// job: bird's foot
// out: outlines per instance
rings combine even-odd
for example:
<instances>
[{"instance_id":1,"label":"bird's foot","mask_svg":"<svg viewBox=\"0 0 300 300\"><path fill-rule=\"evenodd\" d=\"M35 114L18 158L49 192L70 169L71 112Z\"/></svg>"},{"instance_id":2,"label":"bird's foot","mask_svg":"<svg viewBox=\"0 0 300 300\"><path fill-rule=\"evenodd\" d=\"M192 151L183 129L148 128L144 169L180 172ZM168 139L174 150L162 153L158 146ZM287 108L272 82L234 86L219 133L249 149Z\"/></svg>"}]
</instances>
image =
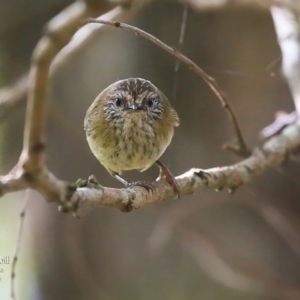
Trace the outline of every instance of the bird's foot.
<instances>
[{"instance_id":1,"label":"bird's foot","mask_svg":"<svg viewBox=\"0 0 300 300\"><path fill-rule=\"evenodd\" d=\"M180 197L180 188L174 176L164 164L159 161L156 161L156 163L159 167L160 169L160 173L158 179L157 177L157 181L164 181L168 183L173 189L176 194L177 194L178 198Z\"/></svg>"},{"instance_id":2,"label":"bird's foot","mask_svg":"<svg viewBox=\"0 0 300 300\"><path fill-rule=\"evenodd\" d=\"M292 111L294 112L287 114L289 113L284 112L280 111L282 112L277 112L275 116L275 121L271 124L263 129L260 134L263 139L267 139L272 137L273 136L278 134L286 127L294 123L298 120L298 115L296 111Z\"/></svg>"},{"instance_id":3,"label":"bird's foot","mask_svg":"<svg viewBox=\"0 0 300 300\"><path fill-rule=\"evenodd\" d=\"M151 182L143 181L133 181L133 182L125 180L125 179L118 174L113 174L113 177L119 181L123 184L128 188L131 188L135 186L140 186L146 189L148 192L153 191L153 184Z\"/></svg>"},{"instance_id":4,"label":"bird's foot","mask_svg":"<svg viewBox=\"0 0 300 300\"><path fill-rule=\"evenodd\" d=\"M127 180L125 186L128 188L133 188L131 187L139 186L144 188L148 191L146 192L153 192L153 184L151 182L143 181L136 181L132 182ZM128 204L124 207L126 208L122 210L125 212L131 212L134 207L134 202L133 200L130 200ZM135 208L139 208L137 207L135 207ZM125 181L124 178L123 180Z\"/></svg>"},{"instance_id":5,"label":"bird's foot","mask_svg":"<svg viewBox=\"0 0 300 300\"><path fill-rule=\"evenodd\" d=\"M153 192L153 186L151 182L143 181L138 181L130 182L132 181L127 181L118 174L113 174L114 179L115 178L127 187L127 188L131 188L136 186L140 186L146 189L148 193L149 192ZM128 204L121 210L125 212L131 212L134 207L133 203L133 199L128 202Z\"/></svg>"},{"instance_id":6,"label":"bird's foot","mask_svg":"<svg viewBox=\"0 0 300 300\"><path fill-rule=\"evenodd\" d=\"M126 186L127 188L131 188L135 186L140 186L144 188L149 192L153 192L153 184L151 182L143 181L135 181L133 182L127 181Z\"/></svg>"}]
</instances>

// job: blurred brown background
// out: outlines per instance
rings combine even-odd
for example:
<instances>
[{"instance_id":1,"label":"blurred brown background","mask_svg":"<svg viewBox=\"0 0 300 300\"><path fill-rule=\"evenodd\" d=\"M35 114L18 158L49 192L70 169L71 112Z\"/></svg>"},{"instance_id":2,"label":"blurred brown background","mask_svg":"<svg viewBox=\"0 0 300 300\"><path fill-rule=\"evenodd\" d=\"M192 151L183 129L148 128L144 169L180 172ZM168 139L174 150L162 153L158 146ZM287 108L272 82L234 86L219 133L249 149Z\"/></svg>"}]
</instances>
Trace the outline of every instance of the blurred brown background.
<instances>
[{"instance_id":1,"label":"blurred brown background","mask_svg":"<svg viewBox=\"0 0 300 300\"><path fill-rule=\"evenodd\" d=\"M168 300L199 299L203 300L220 299L296 299L300 289L300 251L299 163L296 158L284 166L271 170L231 195L225 191L200 193L136 210L128 214L110 209L97 209L80 211L81 220L57 212L56 205L47 203L36 193L32 192L27 210L26 232L22 245L24 251L32 246L32 264L25 270L18 266L17 285L24 284L19 290L19 299L108 299L164 299ZM55 69L51 89L51 104L48 123L48 163L50 170L63 179L73 181L94 174L104 186L121 187L93 157L85 140L83 121L87 108L100 91L114 81L129 77L140 77L149 79L169 97L181 117L181 125L177 128L171 145L161 159L176 175L195 167L207 168L235 163L240 159L220 148L223 143L233 138L232 128L217 98L202 80L181 64L178 74L174 73L175 59L147 41L129 32L110 28L104 32L99 33L87 47ZM258 138L259 131L271 122L277 110L293 111L293 103L287 86L280 74L280 62L270 65L281 57L269 11L253 6L230 6L217 10L195 10L189 7L182 51L215 78L225 92L234 108L249 146L253 148L261 143ZM28 69L31 53L40 36L45 23L71 1L35 0L1 0L0 5L0 66L2 85L10 83ZM184 5L175 1L159 1L145 6L130 22L154 35L171 46L178 47L179 36ZM10 115L2 128L2 173L8 172L15 164L21 151L25 105ZM16 238L19 213L23 196L19 194L0 199L0 225ZM154 180L159 172L155 166L144 173L132 172L124 174L128 180L139 179ZM1 224L1 215L5 216L9 213L11 217L5 224Z\"/></svg>"}]
</instances>

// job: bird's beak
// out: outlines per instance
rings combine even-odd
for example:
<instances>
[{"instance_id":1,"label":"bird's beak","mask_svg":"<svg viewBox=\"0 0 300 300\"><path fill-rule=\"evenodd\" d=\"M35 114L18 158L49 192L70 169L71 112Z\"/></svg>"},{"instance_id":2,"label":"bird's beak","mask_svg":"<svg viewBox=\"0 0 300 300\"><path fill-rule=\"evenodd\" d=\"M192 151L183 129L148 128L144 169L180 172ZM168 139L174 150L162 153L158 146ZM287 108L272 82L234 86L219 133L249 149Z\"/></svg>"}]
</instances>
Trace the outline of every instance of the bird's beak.
<instances>
[{"instance_id":1,"label":"bird's beak","mask_svg":"<svg viewBox=\"0 0 300 300\"><path fill-rule=\"evenodd\" d=\"M134 111L139 110L144 108L140 105L134 102L134 103L127 106L127 108Z\"/></svg>"}]
</instances>

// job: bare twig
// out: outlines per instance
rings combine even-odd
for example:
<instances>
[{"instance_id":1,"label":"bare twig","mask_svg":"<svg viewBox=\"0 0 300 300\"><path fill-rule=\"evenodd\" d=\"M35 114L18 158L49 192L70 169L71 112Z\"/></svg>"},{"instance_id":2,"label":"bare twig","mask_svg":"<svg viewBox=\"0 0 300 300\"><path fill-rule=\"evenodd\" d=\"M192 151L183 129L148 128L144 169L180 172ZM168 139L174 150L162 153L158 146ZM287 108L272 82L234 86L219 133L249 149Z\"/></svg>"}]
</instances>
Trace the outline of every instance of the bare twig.
<instances>
[{"instance_id":1,"label":"bare twig","mask_svg":"<svg viewBox=\"0 0 300 300\"><path fill-rule=\"evenodd\" d=\"M250 151L248 150L245 142L239 125L236 117L223 92L218 86L214 78L208 75L207 73L191 60L179 51L171 47L164 43L160 40L152 35L136 27L117 21L111 21L100 19L90 19L86 22L92 23L96 23L108 25L113 26L117 28L122 28L127 30L132 31L137 35L144 37L174 56L179 60L186 64L189 68L202 78L214 92L220 101L222 105L226 110L233 125L234 130L236 135L237 145L231 145L227 144L225 148L232 151L241 156L246 157L250 155Z\"/></svg>"},{"instance_id":2,"label":"bare twig","mask_svg":"<svg viewBox=\"0 0 300 300\"><path fill-rule=\"evenodd\" d=\"M18 234L17 243L11 269L11 298L12 300L16 300L15 285L15 281L14 281L16 273L16 267L21 246L22 235L24 226L25 217L26 209L28 201L29 194L29 190L27 189L25 193L24 205L20 214L20 221L19 230Z\"/></svg>"}]
</instances>

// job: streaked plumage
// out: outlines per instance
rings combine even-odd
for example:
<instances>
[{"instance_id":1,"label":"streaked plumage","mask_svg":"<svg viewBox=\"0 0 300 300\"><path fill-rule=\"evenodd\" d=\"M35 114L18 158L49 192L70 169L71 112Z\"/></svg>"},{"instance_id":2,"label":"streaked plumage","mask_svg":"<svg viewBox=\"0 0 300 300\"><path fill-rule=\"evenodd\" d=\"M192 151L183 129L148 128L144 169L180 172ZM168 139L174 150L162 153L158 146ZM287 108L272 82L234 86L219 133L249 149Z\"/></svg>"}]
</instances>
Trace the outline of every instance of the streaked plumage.
<instances>
[{"instance_id":1,"label":"streaked plumage","mask_svg":"<svg viewBox=\"0 0 300 300\"><path fill-rule=\"evenodd\" d=\"M89 145L93 153L100 162L108 171L111 175L116 174L120 174L124 171L128 170L137 169L143 171L149 168L164 152L171 141L174 131L174 127L179 125L179 119L177 114L164 94L157 89L150 81L139 78L131 78L118 81L109 86L100 93L90 107L87 112L84 125Z\"/></svg>"}]
</instances>

